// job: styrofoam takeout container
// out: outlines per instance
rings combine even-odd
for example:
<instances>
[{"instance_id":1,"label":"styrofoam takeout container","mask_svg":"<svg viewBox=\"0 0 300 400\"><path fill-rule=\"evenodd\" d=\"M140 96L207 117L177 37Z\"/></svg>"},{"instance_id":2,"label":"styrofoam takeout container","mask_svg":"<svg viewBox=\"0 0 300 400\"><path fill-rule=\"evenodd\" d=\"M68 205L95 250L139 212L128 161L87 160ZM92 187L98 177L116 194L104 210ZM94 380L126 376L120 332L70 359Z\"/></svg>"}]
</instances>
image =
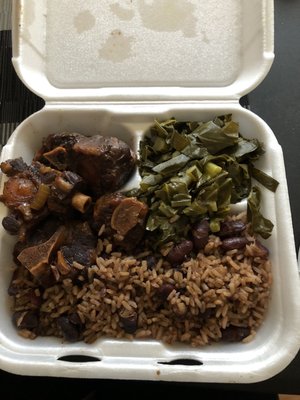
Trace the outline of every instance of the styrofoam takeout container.
<instances>
[{"instance_id":1,"label":"styrofoam takeout container","mask_svg":"<svg viewBox=\"0 0 300 400\"><path fill-rule=\"evenodd\" d=\"M264 322L253 341L247 344L218 344L194 349L186 345L169 346L153 340L139 340L133 341L102 339L91 345L80 343L69 344L55 338L38 338L32 341L19 337L12 324L7 290L11 276L13 238L1 230L0 307L0 368L19 374L72 377L203 382L249 383L267 379L284 369L296 355L300 344L300 294L297 264L282 150L271 130L262 119L239 105L239 98L259 84L270 69L273 59L273 0L131 0L119 2L108 0L47 0L16 0L13 4L13 63L18 74L31 90L44 98L47 104L41 111L29 117L15 130L2 153L2 160L22 156L28 163L44 137L53 132L74 131L89 135L100 133L121 137L137 152L139 140L155 118L161 120L173 116L182 120L205 120L224 113L231 113L240 124L240 132L246 137L255 137L264 142L267 151L257 166L281 182L275 194L263 189L262 211L275 225L272 237L265 242L271 253L274 281L270 306ZM72 362L61 358L74 355L94 357L94 362ZM137 185L137 175L129 182L128 187ZM1 220L6 213L5 207L1 204ZM191 365L184 365L181 360L189 360Z\"/></svg>"}]
</instances>

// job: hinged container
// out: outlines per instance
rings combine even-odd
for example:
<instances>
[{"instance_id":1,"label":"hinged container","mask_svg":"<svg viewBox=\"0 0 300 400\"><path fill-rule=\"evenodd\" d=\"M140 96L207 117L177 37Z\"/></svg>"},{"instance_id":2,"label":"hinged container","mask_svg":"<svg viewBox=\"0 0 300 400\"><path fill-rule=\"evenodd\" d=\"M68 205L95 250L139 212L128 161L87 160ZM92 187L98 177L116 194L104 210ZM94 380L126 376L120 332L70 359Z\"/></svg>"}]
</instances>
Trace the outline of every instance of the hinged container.
<instances>
[{"instance_id":1,"label":"hinged container","mask_svg":"<svg viewBox=\"0 0 300 400\"><path fill-rule=\"evenodd\" d=\"M263 190L263 214L275 224L273 233L266 243L271 252L274 279L271 302L268 313L254 340L247 344L218 344L200 348L193 348L184 345L168 346L156 341L140 340L129 342L123 340L101 339L91 345L82 343L68 344L54 338L38 338L32 341L20 337L12 325L7 290L11 276L11 252L14 240L1 229L0 332L0 368L19 374L72 377L204 382L249 383L267 379L284 369L296 355L300 342L300 293L294 240L282 150L271 130L262 119L239 105L239 99L258 85L270 69L273 59L273 0L125 0L121 2L109 0L25 0L14 0L13 5L13 64L19 76L31 90L45 99L46 105L42 110L26 119L14 132L2 153L2 160L22 156L26 162L30 162L43 137L53 132L74 131L89 135L100 133L119 137L126 141L137 151L139 140L155 118L162 120L172 116L182 120L204 120L229 112L239 123L242 136L257 138L265 143L266 153L258 166L281 182L276 194ZM96 357L98 361L72 363L59 359L69 355ZM166 364L181 359L194 361L194 365ZM1 204L1 218L7 212ZM137 176L129 185L137 185Z\"/></svg>"}]
</instances>

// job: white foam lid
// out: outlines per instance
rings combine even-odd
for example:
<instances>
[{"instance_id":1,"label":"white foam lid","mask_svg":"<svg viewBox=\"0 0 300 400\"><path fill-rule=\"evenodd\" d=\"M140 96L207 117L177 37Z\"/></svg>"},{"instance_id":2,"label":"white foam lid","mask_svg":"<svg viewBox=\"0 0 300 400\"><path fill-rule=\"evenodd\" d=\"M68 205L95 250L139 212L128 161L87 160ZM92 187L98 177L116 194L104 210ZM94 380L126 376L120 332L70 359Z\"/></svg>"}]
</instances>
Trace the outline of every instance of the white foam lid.
<instances>
[{"instance_id":1,"label":"white foam lid","mask_svg":"<svg viewBox=\"0 0 300 400\"><path fill-rule=\"evenodd\" d=\"M31 90L49 102L88 101L131 101L202 100L237 99L257 86L270 69L273 59L273 0L96 0L19 0L14 8L13 47L13 63L19 75Z\"/></svg>"}]
</instances>

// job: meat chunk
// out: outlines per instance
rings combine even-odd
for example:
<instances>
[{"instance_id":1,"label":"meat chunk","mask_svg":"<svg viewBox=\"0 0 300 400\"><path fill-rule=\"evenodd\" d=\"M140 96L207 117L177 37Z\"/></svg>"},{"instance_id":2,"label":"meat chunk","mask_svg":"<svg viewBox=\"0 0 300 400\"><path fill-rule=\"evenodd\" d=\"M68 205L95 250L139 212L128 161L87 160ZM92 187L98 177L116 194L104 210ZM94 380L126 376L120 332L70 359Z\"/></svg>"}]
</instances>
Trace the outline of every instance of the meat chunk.
<instances>
[{"instance_id":1,"label":"meat chunk","mask_svg":"<svg viewBox=\"0 0 300 400\"><path fill-rule=\"evenodd\" d=\"M9 178L4 184L3 192L0 199L9 209L11 214L4 218L2 222L4 227L9 233L24 236L27 230L35 226L48 215L47 202L50 192L50 186L60 172L45 166L38 162L34 162L28 166L20 159L14 159L2 164L2 170L8 174Z\"/></svg>"},{"instance_id":2,"label":"meat chunk","mask_svg":"<svg viewBox=\"0 0 300 400\"><path fill-rule=\"evenodd\" d=\"M68 236L63 246L62 245L57 253L57 259L54 264L57 268L58 272L63 276L67 275L73 277L95 263L96 257L96 247L97 237L94 235L87 222L77 222L73 221L68 227Z\"/></svg>"},{"instance_id":3,"label":"meat chunk","mask_svg":"<svg viewBox=\"0 0 300 400\"><path fill-rule=\"evenodd\" d=\"M58 230L62 223L57 219L53 217L50 217L43 220L37 225L33 227L35 229L29 229L25 232L24 237L18 240L14 247L13 255L17 259L18 256L25 248L35 246L43 243L49 240L54 233Z\"/></svg>"},{"instance_id":4,"label":"meat chunk","mask_svg":"<svg viewBox=\"0 0 300 400\"><path fill-rule=\"evenodd\" d=\"M119 235L124 236L132 229L138 224L142 224L148 212L148 208L146 204L139 201L135 198L124 198L120 203L115 209L112 215L111 222L111 226Z\"/></svg>"},{"instance_id":5,"label":"meat chunk","mask_svg":"<svg viewBox=\"0 0 300 400\"><path fill-rule=\"evenodd\" d=\"M63 215L67 218L72 216L72 212L71 205L75 208L81 207L80 212L86 211L87 207L84 207L82 203L82 198L79 202L78 199L74 202L73 198L75 194L79 191L86 189L86 185L82 178L77 174L71 171L65 171L57 175L51 186L51 190L48 198L47 205L50 212L59 215ZM91 198L88 203L91 204Z\"/></svg>"},{"instance_id":6,"label":"meat chunk","mask_svg":"<svg viewBox=\"0 0 300 400\"><path fill-rule=\"evenodd\" d=\"M18 173L25 171L28 167L21 157L19 158L6 160L0 164L1 171L8 176L12 176Z\"/></svg>"},{"instance_id":7,"label":"meat chunk","mask_svg":"<svg viewBox=\"0 0 300 400\"><path fill-rule=\"evenodd\" d=\"M68 155L67 150L63 147L59 146L43 154L43 157L50 162L51 166L52 165L59 170L63 171L67 168L68 164Z\"/></svg>"},{"instance_id":8,"label":"meat chunk","mask_svg":"<svg viewBox=\"0 0 300 400\"><path fill-rule=\"evenodd\" d=\"M5 229L11 234L22 236L26 236L26 232L37 226L50 213L60 216L64 220L72 217L75 209L84 214L89 208L92 202L91 197L80 192L86 189L86 184L81 176L71 171L60 171L44 165L37 161L28 166L20 159L16 159L2 163L2 169L9 174L9 178L4 184L3 192L0 199L11 211L9 215L3 219L2 224Z\"/></svg>"},{"instance_id":9,"label":"meat chunk","mask_svg":"<svg viewBox=\"0 0 300 400\"><path fill-rule=\"evenodd\" d=\"M1 163L0 167L3 173L7 175L9 178L5 183L3 193L1 196L1 200L7 207L12 208L17 206L21 203L28 203L35 193L39 184L43 181L42 175L45 171L41 172L40 169L42 165L38 162L35 162L28 166L20 157L16 159L12 159Z\"/></svg>"},{"instance_id":10,"label":"meat chunk","mask_svg":"<svg viewBox=\"0 0 300 400\"><path fill-rule=\"evenodd\" d=\"M62 246L57 255L57 261L56 265L61 275L67 275L71 273L72 276L76 275L81 269L84 270L90 266L95 263L96 255L95 248L91 248L81 244L76 243L66 246Z\"/></svg>"},{"instance_id":11,"label":"meat chunk","mask_svg":"<svg viewBox=\"0 0 300 400\"><path fill-rule=\"evenodd\" d=\"M63 279L67 276L73 278L82 270L92 265L96 259L96 243L97 239L91 230L87 222L73 221L65 226L59 225L59 221L53 221L49 220L38 228L32 237L23 243L18 243L15 248L15 255L19 263L29 271L37 279L43 284L52 281L58 281L62 275Z\"/></svg>"},{"instance_id":12,"label":"meat chunk","mask_svg":"<svg viewBox=\"0 0 300 400\"><path fill-rule=\"evenodd\" d=\"M121 140L115 137L108 137L97 135L90 137L85 136L75 133L65 133L58 135L50 135L43 143L43 147L35 154L35 160L48 163L60 170L68 169L79 174L88 184L93 192L97 197L105 193L110 193L116 191L127 181L135 166L136 158L129 146Z\"/></svg>"},{"instance_id":13,"label":"meat chunk","mask_svg":"<svg viewBox=\"0 0 300 400\"><path fill-rule=\"evenodd\" d=\"M37 188L34 183L30 179L23 177L14 176L4 183L3 193L0 198L0 199L8 208L13 209L19 208L21 206L25 206L30 204L34 197L37 191Z\"/></svg>"},{"instance_id":14,"label":"meat chunk","mask_svg":"<svg viewBox=\"0 0 300 400\"><path fill-rule=\"evenodd\" d=\"M92 186L94 193L98 196L105 193L118 190L127 180L132 172L135 165L135 158L134 154L126 143L114 137L105 137L98 135L91 137L82 137L73 147L75 157L77 165L75 170Z\"/></svg>"},{"instance_id":15,"label":"meat chunk","mask_svg":"<svg viewBox=\"0 0 300 400\"><path fill-rule=\"evenodd\" d=\"M148 206L144 203L139 201L133 197L128 198L117 192L112 194L102 196L97 201L94 208L94 219L95 227L99 229L103 225L105 225L105 233L113 242L115 244L127 250L133 249L142 240L145 229L145 222L148 211Z\"/></svg>"},{"instance_id":16,"label":"meat chunk","mask_svg":"<svg viewBox=\"0 0 300 400\"><path fill-rule=\"evenodd\" d=\"M104 137L99 135L88 137L75 133L63 133L50 135L44 139L42 146L36 154L32 163L28 165L20 158L3 162L0 166L2 170L9 178L5 183L0 199L10 210L13 216L5 219L2 225L12 234L17 234L24 239L28 230L35 226L50 213L60 217L64 220L77 218L75 213L88 214L95 199L104 194L113 192L125 183L134 168L135 162L135 156L126 143L114 137Z\"/></svg>"},{"instance_id":17,"label":"meat chunk","mask_svg":"<svg viewBox=\"0 0 300 400\"><path fill-rule=\"evenodd\" d=\"M102 225L105 225L106 231L108 234L112 233L111 224L111 220L113 212L125 197L122 193L116 192L117 193L108 194L101 196L96 202L94 207L93 218L93 225L94 229L98 231Z\"/></svg>"},{"instance_id":18,"label":"meat chunk","mask_svg":"<svg viewBox=\"0 0 300 400\"><path fill-rule=\"evenodd\" d=\"M56 177L53 188L52 189L53 193L55 191L56 196L62 199L64 198L71 193L72 193L83 190L86 186L82 178L77 174L71 171L66 170Z\"/></svg>"},{"instance_id":19,"label":"meat chunk","mask_svg":"<svg viewBox=\"0 0 300 400\"><path fill-rule=\"evenodd\" d=\"M29 247L23 250L18 256L18 261L30 271L32 275L38 278L47 273L49 269L49 265L51 261L51 258L57 249L65 239L66 235L66 229L62 226L52 235L50 239L43 243Z\"/></svg>"},{"instance_id":20,"label":"meat chunk","mask_svg":"<svg viewBox=\"0 0 300 400\"><path fill-rule=\"evenodd\" d=\"M36 153L34 157L34 161L39 161L43 163L45 162L44 154L49 152L54 149L58 147L61 147L67 150L67 152L71 151L72 148L77 141L81 135L74 133L62 132L64 133L55 134L51 134L44 138L43 141L42 146Z\"/></svg>"}]
</instances>

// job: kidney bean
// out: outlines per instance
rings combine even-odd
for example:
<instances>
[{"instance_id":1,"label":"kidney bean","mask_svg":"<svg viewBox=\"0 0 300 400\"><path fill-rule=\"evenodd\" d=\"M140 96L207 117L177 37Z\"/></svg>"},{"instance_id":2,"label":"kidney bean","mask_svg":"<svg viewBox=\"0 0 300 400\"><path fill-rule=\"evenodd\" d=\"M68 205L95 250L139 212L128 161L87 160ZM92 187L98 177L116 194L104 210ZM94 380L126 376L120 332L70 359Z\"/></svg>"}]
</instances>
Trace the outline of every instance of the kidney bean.
<instances>
[{"instance_id":1,"label":"kidney bean","mask_svg":"<svg viewBox=\"0 0 300 400\"><path fill-rule=\"evenodd\" d=\"M20 228L21 224L21 221L13 214L11 214L3 218L2 223L3 226L6 231L13 235L16 235L18 232Z\"/></svg>"},{"instance_id":2,"label":"kidney bean","mask_svg":"<svg viewBox=\"0 0 300 400\"><path fill-rule=\"evenodd\" d=\"M38 296L36 295L34 290L32 290L31 292L30 290L29 298L30 296L30 301L32 305L33 306L37 308L41 305L42 301L42 300L41 296Z\"/></svg>"},{"instance_id":3,"label":"kidney bean","mask_svg":"<svg viewBox=\"0 0 300 400\"><path fill-rule=\"evenodd\" d=\"M219 236L224 237L236 236L243 232L245 230L246 226L242 221L238 220L236 221L226 221L222 222L220 227Z\"/></svg>"},{"instance_id":4,"label":"kidney bean","mask_svg":"<svg viewBox=\"0 0 300 400\"><path fill-rule=\"evenodd\" d=\"M241 237L237 236L239 237L232 237L224 239L221 246L223 249L223 250L227 251L235 249L240 249L244 247L249 243L247 239L245 237Z\"/></svg>"},{"instance_id":5,"label":"kidney bean","mask_svg":"<svg viewBox=\"0 0 300 400\"><path fill-rule=\"evenodd\" d=\"M186 257L190 254L193 249L193 244L190 240L185 240L180 243L176 245L171 249L166 258L169 263L175 266L182 263Z\"/></svg>"},{"instance_id":6,"label":"kidney bean","mask_svg":"<svg viewBox=\"0 0 300 400\"><path fill-rule=\"evenodd\" d=\"M229 327L222 331L222 340L229 342L237 342L241 341L250 334L250 328L246 327L241 327L229 326Z\"/></svg>"},{"instance_id":7,"label":"kidney bean","mask_svg":"<svg viewBox=\"0 0 300 400\"><path fill-rule=\"evenodd\" d=\"M195 225L192 231L193 238L193 242L196 249L197 250L203 249L208 242L210 228L208 220L205 219Z\"/></svg>"},{"instance_id":8,"label":"kidney bean","mask_svg":"<svg viewBox=\"0 0 300 400\"><path fill-rule=\"evenodd\" d=\"M71 313L68 317L70 322L75 325L81 326L82 324L81 320L79 316L76 312Z\"/></svg>"},{"instance_id":9,"label":"kidney bean","mask_svg":"<svg viewBox=\"0 0 300 400\"><path fill-rule=\"evenodd\" d=\"M38 317L36 313L32 311L18 311L13 314L13 321L18 329L32 329L37 327L38 325Z\"/></svg>"},{"instance_id":10,"label":"kidney bean","mask_svg":"<svg viewBox=\"0 0 300 400\"><path fill-rule=\"evenodd\" d=\"M70 342L74 342L78 340L79 338L79 331L78 327L71 322L68 316L60 316L57 320L57 324L61 330L64 338L68 341Z\"/></svg>"},{"instance_id":11,"label":"kidney bean","mask_svg":"<svg viewBox=\"0 0 300 400\"><path fill-rule=\"evenodd\" d=\"M267 248L258 240L256 240L255 243L256 246L255 255L262 258L267 258L269 256L269 252L268 248Z\"/></svg>"},{"instance_id":12,"label":"kidney bean","mask_svg":"<svg viewBox=\"0 0 300 400\"><path fill-rule=\"evenodd\" d=\"M200 314L200 319L206 320L210 318L215 316L216 312L216 309L214 308L207 308L204 312Z\"/></svg>"},{"instance_id":13,"label":"kidney bean","mask_svg":"<svg viewBox=\"0 0 300 400\"><path fill-rule=\"evenodd\" d=\"M124 308L121 312L120 310L119 316L122 327L126 333L133 333L136 331L137 327L137 314L134 310L130 311Z\"/></svg>"},{"instance_id":14,"label":"kidney bean","mask_svg":"<svg viewBox=\"0 0 300 400\"><path fill-rule=\"evenodd\" d=\"M157 293L159 297L163 300L166 300L169 295L174 289L175 288L172 284L164 283L166 284L162 284L157 290Z\"/></svg>"},{"instance_id":15,"label":"kidney bean","mask_svg":"<svg viewBox=\"0 0 300 400\"><path fill-rule=\"evenodd\" d=\"M154 256L150 255L146 257L146 260L148 269L152 269L155 268L156 264L156 258Z\"/></svg>"}]
</instances>

